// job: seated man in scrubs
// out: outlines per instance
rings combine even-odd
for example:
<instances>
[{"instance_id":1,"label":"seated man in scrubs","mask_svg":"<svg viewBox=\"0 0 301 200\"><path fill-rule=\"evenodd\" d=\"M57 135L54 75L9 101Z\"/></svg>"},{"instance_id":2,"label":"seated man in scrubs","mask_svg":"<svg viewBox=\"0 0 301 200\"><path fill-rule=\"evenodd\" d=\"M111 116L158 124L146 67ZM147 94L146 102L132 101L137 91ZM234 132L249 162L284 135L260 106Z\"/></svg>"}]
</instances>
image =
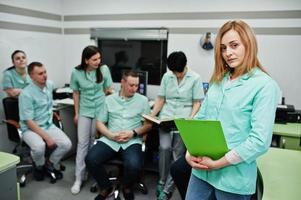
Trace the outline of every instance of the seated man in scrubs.
<instances>
[{"instance_id":1,"label":"seated man in scrubs","mask_svg":"<svg viewBox=\"0 0 301 200\"><path fill-rule=\"evenodd\" d=\"M139 83L139 78L137 73L133 71L127 71L122 75L121 84L121 90L117 93L107 96L105 100L104 107L98 116L96 125L97 129L102 135L97 144L92 147L85 160L87 168L97 182L100 191L95 200L102 200L109 196L113 189L112 183L109 180L109 176L104 167L104 163L119 154L122 158L124 167L122 183L123 187L123 195L126 200L134 200L134 194L131 187L136 183L139 177L139 174L143 166L142 137L151 127L151 124L142 121L143 119L141 114L150 114L150 109L148 99L144 96L136 93Z\"/></svg>"},{"instance_id":2,"label":"seated man in scrubs","mask_svg":"<svg viewBox=\"0 0 301 200\"><path fill-rule=\"evenodd\" d=\"M23 141L31 148L31 155L34 162L34 178L38 181L44 180L44 174L50 175L55 174L56 179L62 179L62 174L58 169L60 160L70 149L72 145L70 140L61 129L57 128L53 123L53 113L52 109L53 101L52 99L53 83L47 80L47 74L44 65L38 62L32 62L28 67L28 72L32 80L30 84L21 91L19 98L19 106L20 124L22 132ZM51 150L51 154L47 160L45 158L45 148Z\"/></svg>"}]
</instances>

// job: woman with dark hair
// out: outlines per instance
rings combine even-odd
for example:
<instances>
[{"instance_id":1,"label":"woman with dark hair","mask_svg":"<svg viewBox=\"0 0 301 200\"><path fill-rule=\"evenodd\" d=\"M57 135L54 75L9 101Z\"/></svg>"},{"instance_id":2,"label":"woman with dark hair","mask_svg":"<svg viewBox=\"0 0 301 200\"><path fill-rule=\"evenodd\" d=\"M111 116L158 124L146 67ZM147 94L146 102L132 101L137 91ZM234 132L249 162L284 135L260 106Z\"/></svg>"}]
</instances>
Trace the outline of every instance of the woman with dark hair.
<instances>
[{"instance_id":1,"label":"woman with dark hair","mask_svg":"<svg viewBox=\"0 0 301 200\"><path fill-rule=\"evenodd\" d=\"M12 53L11 57L13 65L13 66L6 69L3 74L3 89L7 95L7 96L12 97L18 97L18 96L23 88L28 85L31 81L31 80L27 72L27 57L24 51L20 50L17 50Z\"/></svg>"},{"instance_id":2,"label":"woman with dark hair","mask_svg":"<svg viewBox=\"0 0 301 200\"><path fill-rule=\"evenodd\" d=\"M76 194L80 192L81 185L85 175L85 163L84 161L88 151L93 145L96 131L96 118L103 106L105 95L112 93L112 78L108 67L101 64L101 57L102 55L99 49L95 46L87 46L82 53L81 64L73 70L71 78L70 86L73 90L74 107L75 111L74 121L77 125L77 129L78 139L76 159L75 181L71 189L72 194Z\"/></svg>"},{"instance_id":3,"label":"woman with dark hair","mask_svg":"<svg viewBox=\"0 0 301 200\"><path fill-rule=\"evenodd\" d=\"M276 107L280 97L280 91L278 85L267 73L259 61L257 55L257 44L255 35L252 29L244 22L240 20L227 21L220 29L217 35L215 43L215 67L210 82L210 86L203 103L202 108L195 118L205 120L219 120L222 125L225 137L229 150L222 158L215 160L206 156L195 157L186 152L186 159L190 166L193 167L186 195L186 200L208 200L212 199L223 200L229 199L234 200L249 200L254 192L255 194L257 172L256 159L267 151L271 143Z\"/></svg>"},{"instance_id":4,"label":"woman with dark hair","mask_svg":"<svg viewBox=\"0 0 301 200\"><path fill-rule=\"evenodd\" d=\"M188 69L186 56L181 50L170 54L167 60L167 64L169 71L165 73L161 81L160 90L151 115L156 116L160 111L159 117L160 119L169 118L192 118L199 110L203 96L202 84L200 76L189 68ZM161 128L159 130L159 153L160 157L159 164L159 180L157 188L157 194L158 200L166 200L170 198L174 189L174 183L170 174L170 166L172 162L176 160L185 153L185 147L181 138L177 130L175 129L168 130Z\"/></svg>"}]
</instances>

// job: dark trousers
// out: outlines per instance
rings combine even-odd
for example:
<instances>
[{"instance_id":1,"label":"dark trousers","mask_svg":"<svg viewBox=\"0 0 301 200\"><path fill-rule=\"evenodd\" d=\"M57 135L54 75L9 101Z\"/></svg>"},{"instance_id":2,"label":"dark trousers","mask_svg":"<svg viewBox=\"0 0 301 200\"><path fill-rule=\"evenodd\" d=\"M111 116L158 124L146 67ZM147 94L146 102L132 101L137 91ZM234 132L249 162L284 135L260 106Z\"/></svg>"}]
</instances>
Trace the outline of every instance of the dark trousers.
<instances>
[{"instance_id":1,"label":"dark trousers","mask_svg":"<svg viewBox=\"0 0 301 200\"><path fill-rule=\"evenodd\" d=\"M182 199L184 200L186 195L186 193L188 186L189 181L191 174L191 167L186 161L185 156L186 155L182 156L171 165L170 172L175 184L177 187Z\"/></svg>"},{"instance_id":2,"label":"dark trousers","mask_svg":"<svg viewBox=\"0 0 301 200\"><path fill-rule=\"evenodd\" d=\"M111 147L102 142L98 142L97 144L93 146L86 157L85 162L86 162L86 166L88 170L97 182L99 187L101 190L109 188L113 184L109 180L109 176L105 169L104 165L105 163L118 155L120 155L123 161L123 167L124 169L123 174L122 183L124 187L128 188L132 187L133 184L137 182L140 172L143 166L143 157L142 148L140 144L134 144L130 146L125 150L121 148L118 152L114 151Z\"/></svg>"}]
</instances>

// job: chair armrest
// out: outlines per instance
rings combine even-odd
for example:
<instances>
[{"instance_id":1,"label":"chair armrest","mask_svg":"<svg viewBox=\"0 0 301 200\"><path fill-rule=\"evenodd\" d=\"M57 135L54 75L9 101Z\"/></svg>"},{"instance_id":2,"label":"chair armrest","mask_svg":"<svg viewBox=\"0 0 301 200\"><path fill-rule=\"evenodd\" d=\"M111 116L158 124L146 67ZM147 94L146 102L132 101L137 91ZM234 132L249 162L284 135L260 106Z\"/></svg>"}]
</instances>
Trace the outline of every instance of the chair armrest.
<instances>
[{"instance_id":1,"label":"chair armrest","mask_svg":"<svg viewBox=\"0 0 301 200\"><path fill-rule=\"evenodd\" d=\"M62 122L62 118L61 118L59 113L57 112L53 112L53 121L56 125L56 126L62 130L64 129Z\"/></svg>"},{"instance_id":2,"label":"chair armrest","mask_svg":"<svg viewBox=\"0 0 301 200\"><path fill-rule=\"evenodd\" d=\"M61 118L59 114L55 112L53 112L53 119L57 121L61 121Z\"/></svg>"},{"instance_id":3,"label":"chair armrest","mask_svg":"<svg viewBox=\"0 0 301 200\"><path fill-rule=\"evenodd\" d=\"M4 123L9 124L13 126L17 129L21 128L20 127L19 123L17 121L8 119L9 120L3 120Z\"/></svg>"}]
</instances>

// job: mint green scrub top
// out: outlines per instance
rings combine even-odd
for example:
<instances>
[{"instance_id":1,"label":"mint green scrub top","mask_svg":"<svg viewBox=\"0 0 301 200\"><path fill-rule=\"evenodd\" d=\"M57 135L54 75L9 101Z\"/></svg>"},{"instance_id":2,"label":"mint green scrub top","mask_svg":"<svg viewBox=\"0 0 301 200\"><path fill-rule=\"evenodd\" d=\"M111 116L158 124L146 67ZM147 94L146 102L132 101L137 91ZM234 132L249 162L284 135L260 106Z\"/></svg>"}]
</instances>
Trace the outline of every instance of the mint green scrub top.
<instances>
[{"instance_id":1,"label":"mint green scrub top","mask_svg":"<svg viewBox=\"0 0 301 200\"><path fill-rule=\"evenodd\" d=\"M197 177L207 182L220 190L233 193L245 195L255 193L257 171L256 158L265 153L268 149L271 143L272 134L275 116L276 107L280 97L280 90L276 82L269 76L258 68L254 68L250 73L245 74L230 82L229 81L229 74L226 74L220 84L213 83L208 90L206 97L199 112L196 116L197 119L220 120L222 125L227 144L229 149L234 149L238 154L242 160L240 163L215 170L208 171L193 169L192 173Z\"/></svg>"},{"instance_id":2,"label":"mint green scrub top","mask_svg":"<svg viewBox=\"0 0 301 200\"><path fill-rule=\"evenodd\" d=\"M18 73L17 72L15 68L10 68L12 69L6 69L3 73L3 90L7 89L11 89L15 88L22 89L26 86L31 82L31 79L27 73L25 79L23 79L21 75Z\"/></svg>"},{"instance_id":3,"label":"mint green scrub top","mask_svg":"<svg viewBox=\"0 0 301 200\"><path fill-rule=\"evenodd\" d=\"M117 131L126 130L132 130L142 126L144 118L143 120L142 114L150 114L150 107L147 98L139 93L135 93L133 97L126 99L120 96L118 92L113 94L106 97L104 105L104 109L99 113L97 120L107 124L108 129L113 132ZM104 136L99 139L99 140L110 146L113 150L118 151L120 148L125 149L133 144L142 144L142 137L131 138L128 142L123 143L119 143L112 140Z\"/></svg>"},{"instance_id":4,"label":"mint green scrub top","mask_svg":"<svg viewBox=\"0 0 301 200\"><path fill-rule=\"evenodd\" d=\"M104 90L112 86L112 80L109 68L105 65L101 65L100 69L103 76L103 81L99 83L96 83L96 70L89 71L79 70L75 68L72 73L70 85L71 89L75 91L79 91L79 115L92 118L97 118L98 114L102 108L105 97Z\"/></svg>"},{"instance_id":5,"label":"mint green scrub top","mask_svg":"<svg viewBox=\"0 0 301 200\"><path fill-rule=\"evenodd\" d=\"M33 82L26 87L22 90L19 96L19 108L20 124L22 132L29 130L29 128L26 123L26 120L32 120L36 122L41 128L45 130L49 128L53 123L53 101L52 94L54 86L52 82L47 81L46 85L43 90Z\"/></svg>"},{"instance_id":6,"label":"mint green scrub top","mask_svg":"<svg viewBox=\"0 0 301 200\"><path fill-rule=\"evenodd\" d=\"M200 76L196 73L188 68L188 70L179 85L176 76L170 71L166 72L163 77L161 81L160 88L158 96L165 99L165 102L160 112L159 117L160 119L169 118L186 118L190 116L192 110L192 106L194 101L200 101L204 98L204 94L202 86L202 82Z\"/></svg>"}]
</instances>

